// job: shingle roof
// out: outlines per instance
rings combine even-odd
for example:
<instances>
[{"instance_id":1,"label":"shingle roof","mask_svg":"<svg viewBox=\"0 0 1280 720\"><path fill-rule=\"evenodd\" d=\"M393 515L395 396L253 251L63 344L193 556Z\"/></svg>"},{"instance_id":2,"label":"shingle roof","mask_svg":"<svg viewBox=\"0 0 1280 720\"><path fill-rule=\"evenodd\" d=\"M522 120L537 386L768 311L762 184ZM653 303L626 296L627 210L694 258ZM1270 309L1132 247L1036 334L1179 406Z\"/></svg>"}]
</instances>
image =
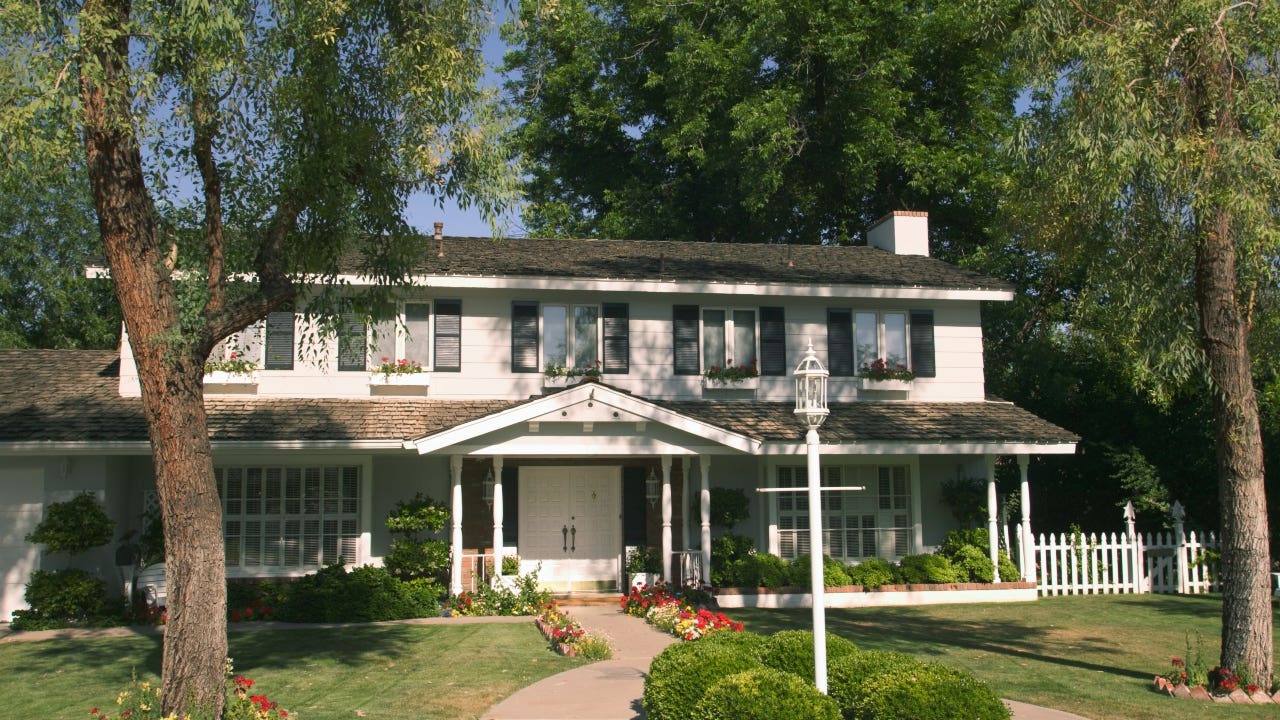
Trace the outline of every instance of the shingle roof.
<instances>
[{"instance_id":1,"label":"shingle roof","mask_svg":"<svg viewBox=\"0 0 1280 720\"><path fill-rule=\"evenodd\" d=\"M111 351L0 350L0 442L147 441L147 432L140 399L118 397L118 357ZM213 397L206 399L211 439L224 441L323 440L407 440L429 435L528 401L445 401L422 398L304 399L237 397ZM882 441L1064 443L1076 442L1079 437L1006 402L943 403L835 403L821 433L824 443ZM801 442L805 439L788 403L687 401L655 403L676 412L760 441Z\"/></svg>"},{"instance_id":2,"label":"shingle roof","mask_svg":"<svg viewBox=\"0 0 1280 720\"><path fill-rule=\"evenodd\" d=\"M140 399L118 396L119 363L115 351L0 350L0 442L55 441L146 441L148 437ZM420 398L320 399L212 397L206 399L210 436L214 440L238 441L309 440L403 440L416 438L514 406L515 401L443 401Z\"/></svg>"},{"instance_id":3,"label":"shingle roof","mask_svg":"<svg viewBox=\"0 0 1280 720\"><path fill-rule=\"evenodd\" d=\"M1045 444L1073 443L1080 441L1078 436L1010 403L1002 401L978 402L864 402L831 404L829 417L822 426L820 434L823 443L856 443L895 441L932 443L955 442L1003 442ZM794 417L794 405L790 403L740 402L662 402L663 406L681 414L763 441L804 442L805 434L802 424Z\"/></svg>"},{"instance_id":4,"label":"shingle roof","mask_svg":"<svg viewBox=\"0 0 1280 720\"><path fill-rule=\"evenodd\" d=\"M415 266L418 273L436 275L687 281L734 283L769 283L957 289L1012 290L1010 284L928 257L898 255L866 246L839 246L755 244L730 244L695 242L574 239L501 239L447 236L443 241L444 257L437 257L439 244L425 237L426 256ZM355 272L359 265L353 259L344 263L344 271Z\"/></svg>"}]
</instances>

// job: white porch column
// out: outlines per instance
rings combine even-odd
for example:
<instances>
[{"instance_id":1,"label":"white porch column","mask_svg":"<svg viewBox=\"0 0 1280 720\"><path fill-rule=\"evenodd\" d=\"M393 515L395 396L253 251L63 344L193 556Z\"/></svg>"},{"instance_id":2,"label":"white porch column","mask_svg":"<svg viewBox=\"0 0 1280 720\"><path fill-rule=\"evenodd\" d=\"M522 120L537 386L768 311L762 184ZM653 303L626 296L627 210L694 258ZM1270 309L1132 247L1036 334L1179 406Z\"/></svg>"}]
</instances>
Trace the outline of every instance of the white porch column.
<instances>
[{"instance_id":1,"label":"white porch column","mask_svg":"<svg viewBox=\"0 0 1280 720\"><path fill-rule=\"evenodd\" d=\"M711 535L710 512L710 470L711 460L709 455L704 454L699 457L699 464L701 471L700 504L702 575L699 580L704 584L710 584L711 572Z\"/></svg>"},{"instance_id":2,"label":"white porch column","mask_svg":"<svg viewBox=\"0 0 1280 720\"><path fill-rule=\"evenodd\" d=\"M672 567L672 546L673 542L672 525L671 456L665 455L661 457L662 475L661 507L662 519L661 544L663 575L663 580L670 585L674 577Z\"/></svg>"},{"instance_id":3,"label":"white porch column","mask_svg":"<svg viewBox=\"0 0 1280 720\"><path fill-rule=\"evenodd\" d=\"M494 475L493 504L493 545L494 577L501 577L502 573L504 507L502 478L503 462L503 456L494 456L492 468Z\"/></svg>"},{"instance_id":4,"label":"white porch column","mask_svg":"<svg viewBox=\"0 0 1280 720\"><path fill-rule=\"evenodd\" d=\"M995 455L986 455L987 489L989 546L989 552L994 568L993 580L997 583L1001 581L999 573L997 506L998 507L995 470Z\"/></svg>"},{"instance_id":5,"label":"white porch column","mask_svg":"<svg viewBox=\"0 0 1280 720\"><path fill-rule=\"evenodd\" d=\"M1036 580L1034 540L1031 525L1030 515L1031 511L1028 474L1029 466L1029 456L1021 453L1018 457L1020 473L1020 490L1021 522L1019 535L1020 541L1021 567L1022 581L1032 582Z\"/></svg>"},{"instance_id":6,"label":"white porch column","mask_svg":"<svg viewBox=\"0 0 1280 720\"><path fill-rule=\"evenodd\" d=\"M462 456L450 456L451 484L451 560L450 591L454 596L460 594L463 588L462 567L463 542L462 525L463 508L461 479L462 467Z\"/></svg>"},{"instance_id":7,"label":"white porch column","mask_svg":"<svg viewBox=\"0 0 1280 720\"><path fill-rule=\"evenodd\" d=\"M687 516L691 504L690 499L690 475L691 457L686 455L681 457L682 479L681 512L682 521L681 530L682 550L690 550L690 522Z\"/></svg>"}]
</instances>

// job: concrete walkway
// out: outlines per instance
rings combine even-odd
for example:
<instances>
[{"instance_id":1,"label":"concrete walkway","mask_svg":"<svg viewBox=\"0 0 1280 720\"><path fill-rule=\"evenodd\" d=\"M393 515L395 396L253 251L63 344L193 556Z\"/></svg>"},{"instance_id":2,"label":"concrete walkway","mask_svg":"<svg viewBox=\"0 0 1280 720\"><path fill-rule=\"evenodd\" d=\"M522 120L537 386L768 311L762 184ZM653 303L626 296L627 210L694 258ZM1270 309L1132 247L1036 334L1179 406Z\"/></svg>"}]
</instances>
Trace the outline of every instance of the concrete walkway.
<instances>
[{"instance_id":1,"label":"concrete walkway","mask_svg":"<svg viewBox=\"0 0 1280 720\"><path fill-rule=\"evenodd\" d=\"M520 690L491 708L482 716L483 720L632 720L644 717L641 701L645 679L651 659L675 641L673 637L657 630L641 620L619 612L615 604L601 606L571 606L566 608L589 632L602 634L610 638L615 650L613 659L584 666L552 676ZM1007 700L1015 720L1086 720L1078 715Z\"/></svg>"}]
</instances>

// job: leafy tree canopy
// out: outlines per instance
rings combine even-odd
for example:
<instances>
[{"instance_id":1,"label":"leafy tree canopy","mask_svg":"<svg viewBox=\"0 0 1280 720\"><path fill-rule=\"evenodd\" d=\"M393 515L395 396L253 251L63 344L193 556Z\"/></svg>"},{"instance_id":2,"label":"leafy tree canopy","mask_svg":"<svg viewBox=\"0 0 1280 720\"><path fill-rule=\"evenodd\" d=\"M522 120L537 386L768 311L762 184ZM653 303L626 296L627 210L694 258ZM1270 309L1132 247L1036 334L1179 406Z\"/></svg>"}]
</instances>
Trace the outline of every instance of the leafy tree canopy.
<instances>
[{"instance_id":1,"label":"leafy tree canopy","mask_svg":"<svg viewBox=\"0 0 1280 720\"><path fill-rule=\"evenodd\" d=\"M524 120L517 141L528 171L526 223L537 234L719 241L846 242L860 238L868 222L893 209L929 208L938 239L962 248L983 234L994 206L993 191L1001 172L990 149L1012 111L1015 85L1004 61L1004 36L961 4L891 0L855 3L818 0L658 3L629 0L539 0L521 3L519 17L508 27L510 88ZM996 3L1003 18L1013 3Z\"/></svg>"}]
</instances>

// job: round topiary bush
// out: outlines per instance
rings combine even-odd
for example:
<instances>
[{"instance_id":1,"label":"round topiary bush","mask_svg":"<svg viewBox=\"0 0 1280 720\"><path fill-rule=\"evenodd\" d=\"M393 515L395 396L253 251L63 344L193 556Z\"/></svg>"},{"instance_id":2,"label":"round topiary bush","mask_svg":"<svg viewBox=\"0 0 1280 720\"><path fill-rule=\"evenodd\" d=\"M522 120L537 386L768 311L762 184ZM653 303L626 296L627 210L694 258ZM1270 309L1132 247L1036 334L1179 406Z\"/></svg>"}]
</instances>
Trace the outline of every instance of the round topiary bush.
<instances>
[{"instance_id":1,"label":"round topiary bush","mask_svg":"<svg viewBox=\"0 0 1280 720\"><path fill-rule=\"evenodd\" d=\"M831 696L838 704L844 717L854 720L950 720L957 717L972 720L1008 720L1012 715L995 692L967 672L935 663L905 662L899 665L867 662L869 653L858 653L860 660L850 664L847 658L838 663L829 675Z\"/></svg>"},{"instance_id":2,"label":"round topiary bush","mask_svg":"<svg viewBox=\"0 0 1280 720\"><path fill-rule=\"evenodd\" d=\"M965 545L958 548L955 553L950 556L952 563L958 574L964 577L967 581L989 583L993 581L995 567L989 556L980 549L971 545Z\"/></svg>"},{"instance_id":3,"label":"round topiary bush","mask_svg":"<svg viewBox=\"0 0 1280 720\"><path fill-rule=\"evenodd\" d=\"M665 649L652 660L644 685L643 706L650 720L681 720L687 717L709 687L722 678L741 672L762 667L755 651L762 640L750 633L723 632L694 641L674 644Z\"/></svg>"},{"instance_id":4,"label":"round topiary bush","mask_svg":"<svg viewBox=\"0 0 1280 720\"><path fill-rule=\"evenodd\" d=\"M765 666L778 670L791 673L805 679L812 679L815 673L814 662L814 637L812 631L794 630L783 630L765 638L758 650L758 655ZM856 645L850 641L829 632L826 637L826 648L828 665L834 660L858 652Z\"/></svg>"},{"instance_id":5,"label":"round topiary bush","mask_svg":"<svg viewBox=\"0 0 1280 720\"><path fill-rule=\"evenodd\" d=\"M703 720L837 720L841 717L835 701L818 692L814 686L794 674L769 668L757 668L722 678L708 689L687 717Z\"/></svg>"},{"instance_id":6,"label":"round topiary bush","mask_svg":"<svg viewBox=\"0 0 1280 720\"><path fill-rule=\"evenodd\" d=\"M924 663L907 654L898 652L873 650L860 650L832 660L828 662L828 693L837 703L846 718L854 717L851 713L852 709L865 695L863 683L882 674L903 673L911 674Z\"/></svg>"}]
</instances>

